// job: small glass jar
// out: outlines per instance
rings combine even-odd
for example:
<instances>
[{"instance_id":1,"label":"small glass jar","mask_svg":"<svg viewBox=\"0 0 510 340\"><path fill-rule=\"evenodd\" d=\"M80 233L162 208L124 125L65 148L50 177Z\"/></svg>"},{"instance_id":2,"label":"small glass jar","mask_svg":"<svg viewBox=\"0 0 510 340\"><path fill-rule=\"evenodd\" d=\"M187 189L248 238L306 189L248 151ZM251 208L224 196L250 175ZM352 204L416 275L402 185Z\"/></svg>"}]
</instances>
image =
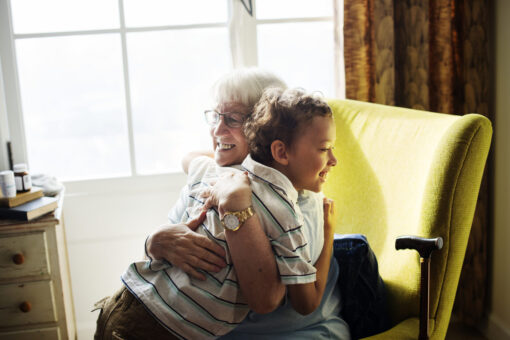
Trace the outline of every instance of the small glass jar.
<instances>
[{"instance_id":1,"label":"small glass jar","mask_svg":"<svg viewBox=\"0 0 510 340\"><path fill-rule=\"evenodd\" d=\"M15 179L13 171L10 170L0 171L0 179L1 191L3 196L9 198L15 197L17 189L16 191Z\"/></svg>"},{"instance_id":2,"label":"small glass jar","mask_svg":"<svg viewBox=\"0 0 510 340\"><path fill-rule=\"evenodd\" d=\"M14 176L15 176L16 190L19 192L26 192L30 190L31 190L32 186L31 179L27 169L27 165L24 163L19 163L21 164L16 164L13 166Z\"/></svg>"}]
</instances>

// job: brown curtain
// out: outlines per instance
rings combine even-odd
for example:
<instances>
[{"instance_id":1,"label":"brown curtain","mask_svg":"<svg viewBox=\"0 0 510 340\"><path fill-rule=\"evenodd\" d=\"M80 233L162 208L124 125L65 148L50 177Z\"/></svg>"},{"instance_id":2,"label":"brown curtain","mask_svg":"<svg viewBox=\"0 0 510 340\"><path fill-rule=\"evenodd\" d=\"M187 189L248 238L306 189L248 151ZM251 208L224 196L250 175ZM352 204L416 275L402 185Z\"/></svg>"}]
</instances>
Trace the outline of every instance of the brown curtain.
<instances>
[{"instance_id":1,"label":"brown curtain","mask_svg":"<svg viewBox=\"0 0 510 340\"><path fill-rule=\"evenodd\" d=\"M344 0L344 55L347 98L378 103L453 114L480 113L493 121L490 92L490 35L489 24L490 2L481 0ZM489 202L489 188L487 176L484 176L454 308L454 314L467 324L477 325L486 315L488 304L488 268Z\"/></svg>"}]
</instances>

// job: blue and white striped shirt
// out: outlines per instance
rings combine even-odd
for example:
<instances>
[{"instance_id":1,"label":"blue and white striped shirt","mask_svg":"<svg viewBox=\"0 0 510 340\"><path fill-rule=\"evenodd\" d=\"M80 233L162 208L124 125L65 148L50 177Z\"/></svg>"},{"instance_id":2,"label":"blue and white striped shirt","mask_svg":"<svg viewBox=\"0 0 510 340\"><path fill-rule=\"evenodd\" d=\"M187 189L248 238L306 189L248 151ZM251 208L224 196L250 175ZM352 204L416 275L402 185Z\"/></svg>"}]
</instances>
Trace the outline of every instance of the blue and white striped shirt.
<instances>
[{"instance_id":1,"label":"blue and white striped shirt","mask_svg":"<svg viewBox=\"0 0 510 340\"><path fill-rule=\"evenodd\" d=\"M203 272L207 279L203 281L194 279L178 268L165 261L157 260L134 262L122 276L123 282L161 324L178 337L194 339L213 338L226 334L242 322L249 312L249 307L241 294L220 219L217 210L209 209L205 222L195 230L209 238L225 248L227 266L217 273ZM253 209L258 216L262 226L271 243L282 282L286 284L301 284L315 281L316 271L310 257L310 246L303 231L303 217L297 203L298 193L286 176L276 170L254 161L248 156L240 167L232 168L218 167L212 159L205 157L196 158L190 165L187 185L181 193L181 199L169 215L172 224L186 222L200 214L204 201L199 194L224 172L241 171L248 171L251 180ZM176 211L185 212L180 217Z\"/></svg>"}]
</instances>

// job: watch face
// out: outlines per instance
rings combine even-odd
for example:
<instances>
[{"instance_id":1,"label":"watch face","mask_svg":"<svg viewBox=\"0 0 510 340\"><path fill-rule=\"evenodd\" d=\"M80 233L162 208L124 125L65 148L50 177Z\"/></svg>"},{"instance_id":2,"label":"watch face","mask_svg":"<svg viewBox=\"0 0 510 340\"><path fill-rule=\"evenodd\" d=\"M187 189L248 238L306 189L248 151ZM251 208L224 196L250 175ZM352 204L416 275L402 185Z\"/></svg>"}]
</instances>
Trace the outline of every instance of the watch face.
<instances>
[{"instance_id":1,"label":"watch face","mask_svg":"<svg viewBox=\"0 0 510 340\"><path fill-rule=\"evenodd\" d=\"M231 214L224 216L224 224L226 228L232 230L236 229L239 225L239 220L237 216Z\"/></svg>"}]
</instances>

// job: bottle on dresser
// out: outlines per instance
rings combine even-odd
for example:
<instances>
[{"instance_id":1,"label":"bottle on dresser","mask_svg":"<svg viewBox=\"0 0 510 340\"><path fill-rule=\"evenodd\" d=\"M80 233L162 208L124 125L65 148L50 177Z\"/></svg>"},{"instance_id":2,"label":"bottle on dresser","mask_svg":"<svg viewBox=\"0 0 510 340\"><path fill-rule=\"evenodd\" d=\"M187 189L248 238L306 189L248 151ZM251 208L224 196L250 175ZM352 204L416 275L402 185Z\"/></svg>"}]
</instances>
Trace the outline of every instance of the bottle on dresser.
<instances>
[{"instance_id":1,"label":"bottle on dresser","mask_svg":"<svg viewBox=\"0 0 510 340\"><path fill-rule=\"evenodd\" d=\"M14 164L13 168L15 179L16 186L16 190L19 192L26 192L30 190L32 186L30 175L28 171L27 165L24 163Z\"/></svg>"}]
</instances>

